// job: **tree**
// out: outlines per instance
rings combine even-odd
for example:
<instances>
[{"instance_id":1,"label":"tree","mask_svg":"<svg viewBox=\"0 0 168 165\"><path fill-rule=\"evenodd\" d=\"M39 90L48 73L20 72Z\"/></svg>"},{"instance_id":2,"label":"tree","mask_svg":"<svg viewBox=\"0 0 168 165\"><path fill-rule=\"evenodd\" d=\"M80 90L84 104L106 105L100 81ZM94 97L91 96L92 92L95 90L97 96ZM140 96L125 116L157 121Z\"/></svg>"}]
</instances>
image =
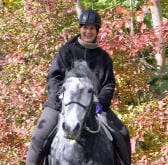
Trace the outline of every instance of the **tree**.
<instances>
[{"instance_id":1,"label":"tree","mask_svg":"<svg viewBox=\"0 0 168 165\"><path fill-rule=\"evenodd\" d=\"M75 4L76 4L76 10L77 16L79 19L81 12L82 14L83 8L83 7L80 0L77 0Z\"/></svg>"},{"instance_id":2,"label":"tree","mask_svg":"<svg viewBox=\"0 0 168 165\"><path fill-rule=\"evenodd\" d=\"M153 23L154 32L157 38L157 44L156 42L157 48L155 56L157 67L157 68L160 72L164 72L163 71L165 67L165 45L164 40L162 34L162 12L161 7L160 0L151 0L152 3L150 8L151 8L152 21Z\"/></svg>"}]
</instances>

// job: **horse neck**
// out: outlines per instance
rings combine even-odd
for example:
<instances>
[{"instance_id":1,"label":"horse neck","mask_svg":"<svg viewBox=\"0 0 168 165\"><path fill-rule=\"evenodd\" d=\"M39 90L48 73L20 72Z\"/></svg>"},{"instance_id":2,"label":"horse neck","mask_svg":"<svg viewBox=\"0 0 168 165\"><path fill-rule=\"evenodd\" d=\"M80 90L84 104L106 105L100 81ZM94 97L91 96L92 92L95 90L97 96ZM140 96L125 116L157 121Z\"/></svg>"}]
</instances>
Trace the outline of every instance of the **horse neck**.
<instances>
[{"instance_id":1,"label":"horse neck","mask_svg":"<svg viewBox=\"0 0 168 165\"><path fill-rule=\"evenodd\" d=\"M96 116L95 112L94 108L95 109L93 105L92 108L90 115L87 117L86 124L87 126L92 129L95 130L97 129L98 125L96 118L95 114Z\"/></svg>"}]
</instances>

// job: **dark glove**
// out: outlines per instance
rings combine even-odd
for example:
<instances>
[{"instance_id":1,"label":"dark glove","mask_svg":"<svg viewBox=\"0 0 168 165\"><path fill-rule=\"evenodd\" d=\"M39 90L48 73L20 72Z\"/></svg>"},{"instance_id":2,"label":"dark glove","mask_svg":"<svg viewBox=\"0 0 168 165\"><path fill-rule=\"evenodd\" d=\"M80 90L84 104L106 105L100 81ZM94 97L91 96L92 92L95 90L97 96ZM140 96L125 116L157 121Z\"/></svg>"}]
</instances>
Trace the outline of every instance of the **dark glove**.
<instances>
[{"instance_id":1,"label":"dark glove","mask_svg":"<svg viewBox=\"0 0 168 165\"><path fill-rule=\"evenodd\" d=\"M103 107L99 102L96 106L96 114L101 114L103 110Z\"/></svg>"}]
</instances>

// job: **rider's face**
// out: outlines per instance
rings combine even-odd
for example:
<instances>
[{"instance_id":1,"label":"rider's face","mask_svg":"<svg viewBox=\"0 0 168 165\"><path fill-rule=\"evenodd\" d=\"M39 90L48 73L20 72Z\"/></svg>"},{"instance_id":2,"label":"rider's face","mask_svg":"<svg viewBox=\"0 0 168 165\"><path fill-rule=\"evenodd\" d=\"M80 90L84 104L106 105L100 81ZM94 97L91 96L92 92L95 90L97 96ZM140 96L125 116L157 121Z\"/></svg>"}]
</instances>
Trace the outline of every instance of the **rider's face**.
<instances>
[{"instance_id":1,"label":"rider's face","mask_svg":"<svg viewBox=\"0 0 168 165\"><path fill-rule=\"evenodd\" d=\"M80 29L81 40L85 41L86 42L91 43L95 41L97 35L97 31L95 26L93 25L82 25Z\"/></svg>"}]
</instances>

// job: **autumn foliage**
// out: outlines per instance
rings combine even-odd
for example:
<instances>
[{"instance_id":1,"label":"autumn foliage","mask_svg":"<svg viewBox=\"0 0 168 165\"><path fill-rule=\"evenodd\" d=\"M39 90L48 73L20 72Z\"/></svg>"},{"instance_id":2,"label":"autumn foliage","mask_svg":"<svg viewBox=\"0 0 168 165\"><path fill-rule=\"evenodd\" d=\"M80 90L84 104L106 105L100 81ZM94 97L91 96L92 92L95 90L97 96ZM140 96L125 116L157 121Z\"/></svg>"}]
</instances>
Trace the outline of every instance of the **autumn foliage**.
<instances>
[{"instance_id":1,"label":"autumn foliage","mask_svg":"<svg viewBox=\"0 0 168 165\"><path fill-rule=\"evenodd\" d=\"M27 2L24 7L17 8L17 10L4 8L1 12L2 18L0 18L0 91L0 164L4 165L20 165L25 164L26 153L32 132L37 121L43 109L43 104L46 99L46 76L48 69L55 54L60 46L74 35L78 33L78 25L74 5L71 0L66 2L59 0L56 5L51 1L47 1ZM168 89L159 87L168 82L167 77L162 77L164 80L159 77L160 80L153 84L156 76L154 61L154 55L157 50L156 38L152 29L145 21L145 15L149 14L149 9L145 5L134 13L136 29L134 34L130 35L130 20L129 9L121 6L108 10L98 10L103 18L102 27L99 36L100 46L107 51L113 60L116 80L116 92L111 107L121 119L129 128L131 137L132 147L133 164L138 165L166 165L168 159L167 155L168 139L168 128L167 124L168 120ZM168 22L165 21L161 29L164 40L166 46L168 39Z\"/></svg>"}]
</instances>

